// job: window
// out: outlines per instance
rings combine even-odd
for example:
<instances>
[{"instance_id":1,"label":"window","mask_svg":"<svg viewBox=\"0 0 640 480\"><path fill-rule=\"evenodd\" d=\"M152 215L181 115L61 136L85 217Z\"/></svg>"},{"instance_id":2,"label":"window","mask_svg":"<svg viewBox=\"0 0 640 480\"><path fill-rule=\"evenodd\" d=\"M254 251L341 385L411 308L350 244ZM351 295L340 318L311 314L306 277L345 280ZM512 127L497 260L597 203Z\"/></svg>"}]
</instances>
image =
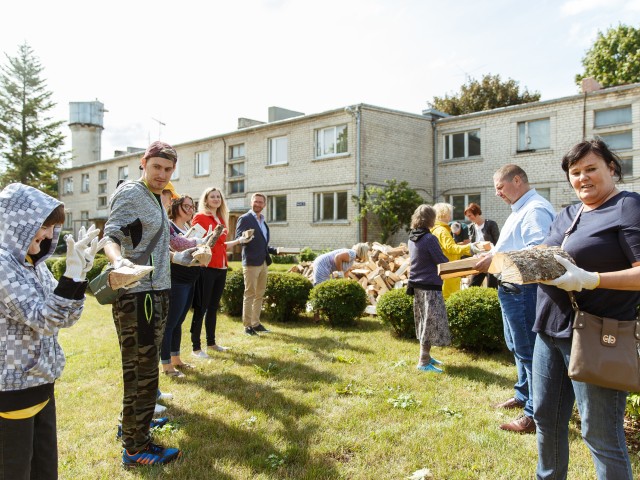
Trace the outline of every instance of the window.
<instances>
[{"instance_id":1,"label":"window","mask_svg":"<svg viewBox=\"0 0 640 480\"><path fill-rule=\"evenodd\" d=\"M520 122L518 124L518 151L527 151L550 148L550 120L547 118L539 120Z\"/></svg>"},{"instance_id":2,"label":"window","mask_svg":"<svg viewBox=\"0 0 640 480\"><path fill-rule=\"evenodd\" d=\"M314 221L328 221L347 220L347 205L348 203L347 192L324 192L322 193L316 193L314 197Z\"/></svg>"},{"instance_id":3,"label":"window","mask_svg":"<svg viewBox=\"0 0 640 480\"><path fill-rule=\"evenodd\" d=\"M100 182L105 181L107 181L107 170L100 170L98 173L98 179Z\"/></svg>"},{"instance_id":4,"label":"window","mask_svg":"<svg viewBox=\"0 0 640 480\"><path fill-rule=\"evenodd\" d=\"M179 178L179 168L180 164L181 163L178 162L174 163L175 168L170 179L171 180L178 180Z\"/></svg>"},{"instance_id":5,"label":"window","mask_svg":"<svg viewBox=\"0 0 640 480\"><path fill-rule=\"evenodd\" d=\"M118 169L118 180L127 180L129 176L128 166L120 166Z\"/></svg>"},{"instance_id":6,"label":"window","mask_svg":"<svg viewBox=\"0 0 640 480\"><path fill-rule=\"evenodd\" d=\"M450 195L447 203L453 204L454 209L453 216L452 220L456 220L461 221L465 219L464 211L470 203L475 203L481 206L481 195L477 193L468 194Z\"/></svg>"},{"instance_id":7,"label":"window","mask_svg":"<svg viewBox=\"0 0 640 480\"><path fill-rule=\"evenodd\" d=\"M81 211L81 223L80 227L84 226L86 228L90 227L89 226L89 212L87 211Z\"/></svg>"},{"instance_id":8,"label":"window","mask_svg":"<svg viewBox=\"0 0 640 480\"><path fill-rule=\"evenodd\" d=\"M631 131L626 131L626 132L598 135L607 145L610 149L615 150L629 150L633 148L632 133Z\"/></svg>"},{"instance_id":9,"label":"window","mask_svg":"<svg viewBox=\"0 0 640 480\"><path fill-rule=\"evenodd\" d=\"M244 180L239 180L235 181L230 181L229 184L229 193L230 195L243 193L245 192Z\"/></svg>"},{"instance_id":10,"label":"window","mask_svg":"<svg viewBox=\"0 0 640 480\"><path fill-rule=\"evenodd\" d=\"M632 123L632 117L631 106L625 106L625 107L596 111L594 113L594 128L600 128L617 125L628 124Z\"/></svg>"},{"instance_id":11,"label":"window","mask_svg":"<svg viewBox=\"0 0 640 480\"><path fill-rule=\"evenodd\" d=\"M551 189L549 188L536 188L536 192L548 201L551 202L550 195L551 197Z\"/></svg>"},{"instance_id":12,"label":"window","mask_svg":"<svg viewBox=\"0 0 640 480\"><path fill-rule=\"evenodd\" d=\"M245 174L245 164L244 162L240 162L238 163L234 163L229 165L229 177L235 177L244 176Z\"/></svg>"},{"instance_id":13,"label":"window","mask_svg":"<svg viewBox=\"0 0 640 480\"><path fill-rule=\"evenodd\" d=\"M73 178L71 177L65 177L67 178L63 178L63 194L73 194Z\"/></svg>"},{"instance_id":14,"label":"window","mask_svg":"<svg viewBox=\"0 0 640 480\"><path fill-rule=\"evenodd\" d=\"M284 164L288 163L288 141L287 137L277 137L269 139L268 161L268 165Z\"/></svg>"},{"instance_id":15,"label":"window","mask_svg":"<svg viewBox=\"0 0 640 480\"><path fill-rule=\"evenodd\" d=\"M100 183L98 186L98 194L101 195L106 195L107 191L107 184L105 183Z\"/></svg>"},{"instance_id":16,"label":"window","mask_svg":"<svg viewBox=\"0 0 640 480\"><path fill-rule=\"evenodd\" d=\"M340 125L317 130L315 131L316 151L316 158L319 158L348 152L348 148L347 125Z\"/></svg>"},{"instance_id":17,"label":"window","mask_svg":"<svg viewBox=\"0 0 640 480\"><path fill-rule=\"evenodd\" d=\"M632 176L633 174L633 159L630 157L622 157L620 158L622 165L622 172L623 176Z\"/></svg>"},{"instance_id":18,"label":"window","mask_svg":"<svg viewBox=\"0 0 640 480\"><path fill-rule=\"evenodd\" d=\"M73 217L72 212L66 211L65 214L65 219L63 227L66 230L71 230L73 227Z\"/></svg>"},{"instance_id":19,"label":"window","mask_svg":"<svg viewBox=\"0 0 640 480\"><path fill-rule=\"evenodd\" d=\"M196 152L195 157L195 176L203 176L209 174L209 151L203 151L201 152Z\"/></svg>"},{"instance_id":20,"label":"window","mask_svg":"<svg viewBox=\"0 0 640 480\"><path fill-rule=\"evenodd\" d=\"M285 194L280 196L270 196L268 199L268 210L267 208L269 222L285 222L287 219L286 208L287 210L287 198Z\"/></svg>"},{"instance_id":21,"label":"window","mask_svg":"<svg viewBox=\"0 0 640 480\"><path fill-rule=\"evenodd\" d=\"M98 208L101 209L106 208L107 206L107 197L105 196L98 196Z\"/></svg>"},{"instance_id":22,"label":"window","mask_svg":"<svg viewBox=\"0 0 640 480\"><path fill-rule=\"evenodd\" d=\"M457 133L444 136L444 159L446 160L462 158L467 158L480 155L481 151L480 130L473 130L465 132Z\"/></svg>"},{"instance_id":23,"label":"window","mask_svg":"<svg viewBox=\"0 0 640 480\"><path fill-rule=\"evenodd\" d=\"M82 174L81 177L81 192L85 193L89 192L89 188L90 184L89 174Z\"/></svg>"},{"instance_id":24,"label":"window","mask_svg":"<svg viewBox=\"0 0 640 480\"><path fill-rule=\"evenodd\" d=\"M237 144L239 145L234 145L229 147L229 158L231 159L240 158L245 156L245 145L243 144Z\"/></svg>"}]
</instances>

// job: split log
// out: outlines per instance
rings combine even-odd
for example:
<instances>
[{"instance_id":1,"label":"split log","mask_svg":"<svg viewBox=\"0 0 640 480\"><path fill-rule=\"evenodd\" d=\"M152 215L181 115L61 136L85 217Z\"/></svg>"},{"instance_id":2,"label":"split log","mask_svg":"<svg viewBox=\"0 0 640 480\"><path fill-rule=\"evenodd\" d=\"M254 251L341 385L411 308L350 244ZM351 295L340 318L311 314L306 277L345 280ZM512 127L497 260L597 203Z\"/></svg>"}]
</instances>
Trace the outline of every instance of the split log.
<instances>
[{"instance_id":1,"label":"split log","mask_svg":"<svg viewBox=\"0 0 640 480\"><path fill-rule=\"evenodd\" d=\"M502 281L518 284L528 284L558 278L566 272L566 269L554 259L553 255L556 254L573 262L573 259L563 250L559 247L550 247L543 246L525 250L498 253L495 254L491 263L489 270L490 273L500 273Z\"/></svg>"},{"instance_id":2,"label":"split log","mask_svg":"<svg viewBox=\"0 0 640 480\"><path fill-rule=\"evenodd\" d=\"M218 224L213 230L213 234L209 240L207 242L207 247L211 247L215 244L222 233L224 229L224 227L222 224ZM249 236L246 237L249 238ZM209 263L208 261L207 264Z\"/></svg>"},{"instance_id":3,"label":"split log","mask_svg":"<svg viewBox=\"0 0 640 480\"><path fill-rule=\"evenodd\" d=\"M198 261L200 265L206 266L210 263L212 256L212 252L210 247L206 245L201 245L195 250L193 254L193 258Z\"/></svg>"},{"instance_id":4,"label":"split log","mask_svg":"<svg viewBox=\"0 0 640 480\"><path fill-rule=\"evenodd\" d=\"M443 279L459 277L480 273L473 268L480 259L473 257L438 264L438 274Z\"/></svg>"},{"instance_id":5,"label":"split log","mask_svg":"<svg viewBox=\"0 0 640 480\"><path fill-rule=\"evenodd\" d=\"M110 287L115 290L122 288L139 280L154 270L154 266L148 266L136 265L133 267L123 266L117 269L112 270L109 274L108 282Z\"/></svg>"}]
</instances>

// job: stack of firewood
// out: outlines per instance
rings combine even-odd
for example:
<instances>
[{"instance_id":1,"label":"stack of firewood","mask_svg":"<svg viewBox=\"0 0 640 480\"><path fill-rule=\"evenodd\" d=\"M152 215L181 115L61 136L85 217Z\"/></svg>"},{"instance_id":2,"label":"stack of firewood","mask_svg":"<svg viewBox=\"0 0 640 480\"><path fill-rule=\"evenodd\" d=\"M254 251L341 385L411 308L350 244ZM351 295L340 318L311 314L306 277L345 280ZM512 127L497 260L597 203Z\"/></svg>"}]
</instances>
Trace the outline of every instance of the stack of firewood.
<instances>
[{"instance_id":1,"label":"stack of firewood","mask_svg":"<svg viewBox=\"0 0 640 480\"><path fill-rule=\"evenodd\" d=\"M404 288L408 283L410 260L407 246L403 243L397 247L393 247L374 242L368 254L368 260L364 262L356 262L345 276L359 282L367 293L371 305L376 306L378 297L393 288ZM303 262L292 267L289 272L299 273L312 280L313 276L313 262Z\"/></svg>"}]
</instances>

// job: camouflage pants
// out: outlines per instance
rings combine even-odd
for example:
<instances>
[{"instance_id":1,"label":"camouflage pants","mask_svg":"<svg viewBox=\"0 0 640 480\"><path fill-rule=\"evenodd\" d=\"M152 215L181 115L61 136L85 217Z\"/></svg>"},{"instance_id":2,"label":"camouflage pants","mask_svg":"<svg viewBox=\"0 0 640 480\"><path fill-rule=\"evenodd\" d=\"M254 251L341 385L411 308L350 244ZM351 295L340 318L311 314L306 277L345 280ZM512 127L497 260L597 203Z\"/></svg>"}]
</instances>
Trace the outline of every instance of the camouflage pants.
<instances>
[{"instance_id":1,"label":"camouflage pants","mask_svg":"<svg viewBox=\"0 0 640 480\"><path fill-rule=\"evenodd\" d=\"M121 351L124 389L122 413L122 446L132 452L143 449L150 441L150 423L153 417L159 381L158 374L159 353L169 308L169 291L153 291L126 294L119 297L113 305L112 311Z\"/></svg>"}]
</instances>

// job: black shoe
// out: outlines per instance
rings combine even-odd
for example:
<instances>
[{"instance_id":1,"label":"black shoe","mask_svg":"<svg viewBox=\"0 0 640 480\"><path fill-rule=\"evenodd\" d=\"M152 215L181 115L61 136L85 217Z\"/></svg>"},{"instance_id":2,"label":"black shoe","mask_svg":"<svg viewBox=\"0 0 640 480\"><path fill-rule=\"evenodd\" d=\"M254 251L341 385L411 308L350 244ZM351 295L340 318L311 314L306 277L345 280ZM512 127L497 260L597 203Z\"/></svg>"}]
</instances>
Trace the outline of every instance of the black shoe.
<instances>
[{"instance_id":1,"label":"black shoe","mask_svg":"<svg viewBox=\"0 0 640 480\"><path fill-rule=\"evenodd\" d=\"M245 334L248 335L253 336L257 336L258 334L254 328L250 327L246 327L245 330Z\"/></svg>"},{"instance_id":2,"label":"black shoe","mask_svg":"<svg viewBox=\"0 0 640 480\"><path fill-rule=\"evenodd\" d=\"M253 330L257 332L264 333L270 333L270 330L266 329L262 324L258 324L257 326L253 327Z\"/></svg>"}]
</instances>

